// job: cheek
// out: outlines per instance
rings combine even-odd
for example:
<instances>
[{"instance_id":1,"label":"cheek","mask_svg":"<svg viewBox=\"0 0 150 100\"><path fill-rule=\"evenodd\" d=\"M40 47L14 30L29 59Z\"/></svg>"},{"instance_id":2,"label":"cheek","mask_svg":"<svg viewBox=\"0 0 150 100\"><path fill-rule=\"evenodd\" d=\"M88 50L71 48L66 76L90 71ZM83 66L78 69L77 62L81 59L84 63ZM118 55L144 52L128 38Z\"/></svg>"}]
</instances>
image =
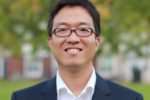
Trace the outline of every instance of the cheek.
<instances>
[{"instance_id":1,"label":"cheek","mask_svg":"<svg viewBox=\"0 0 150 100\"><path fill-rule=\"evenodd\" d=\"M94 39L92 40L93 39L87 40L87 39L82 41L85 41L81 43L84 43L85 47L85 51L84 54L86 57L87 60L88 58L90 62L91 58L92 60L97 50L96 43Z\"/></svg>"},{"instance_id":2,"label":"cheek","mask_svg":"<svg viewBox=\"0 0 150 100\"><path fill-rule=\"evenodd\" d=\"M82 38L81 40L84 45L90 49L93 50L97 49L97 44L95 38L96 37L93 37L89 38Z\"/></svg>"},{"instance_id":3,"label":"cheek","mask_svg":"<svg viewBox=\"0 0 150 100\"><path fill-rule=\"evenodd\" d=\"M54 48L58 47L58 46L63 44L65 40L65 38L56 37L54 36L51 42L52 47Z\"/></svg>"},{"instance_id":4,"label":"cheek","mask_svg":"<svg viewBox=\"0 0 150 100\"><path fill-rule=\"evenodd\" d=\"M98 45L97 45L96 41L91 41L89 44L89 50L90 48L89 53L90 51L92 55L96 55L94 54L96 53L98 49Z\"/></svg>"},{"instance_id":5,"label":"cheek","mask_svg":"<svg viewBox=\"0 0 150 100\"><path fill-rule=\"evenodd\" d=\"M52 42L51 43L51 47L52 53L54 53L56 55L60 55L63 49L63 46L65 42L65 39L63 38L53 38Z\"/></svg>"}]
</instances>

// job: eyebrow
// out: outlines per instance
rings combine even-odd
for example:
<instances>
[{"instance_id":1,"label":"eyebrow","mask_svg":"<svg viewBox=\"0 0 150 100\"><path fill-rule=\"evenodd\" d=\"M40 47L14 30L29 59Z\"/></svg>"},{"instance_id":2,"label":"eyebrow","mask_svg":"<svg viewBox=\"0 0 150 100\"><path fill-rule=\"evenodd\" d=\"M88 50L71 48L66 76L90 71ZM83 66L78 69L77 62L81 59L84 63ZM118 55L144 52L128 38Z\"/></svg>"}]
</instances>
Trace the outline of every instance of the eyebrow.
<instances>
[{"instance_id":1,"label":"eyebrow","mask_svg":"<svg viewBox=\"0 0 150 100\"><path fill-rule=\"evenodd\" d=\"M65 26L71 26L71 24L65 22L61 22L59 23L58 23L54 26L56 27L64 25ZM78 23L74 26L80 26L84 25L91 26L89 23L85 22L82 22Z\"/></svg>"},{"instance_id":2,"label":"eyebrow","mask_svg":"<svg viewBox=\"0 0 150 100\"><path fill-rule=\"evenodd\" d=\"M67 23L63 22L59 22L61 23L58 23L54 26L59 26L63 25L68 26Z\"/></svg>"}]
</instances>

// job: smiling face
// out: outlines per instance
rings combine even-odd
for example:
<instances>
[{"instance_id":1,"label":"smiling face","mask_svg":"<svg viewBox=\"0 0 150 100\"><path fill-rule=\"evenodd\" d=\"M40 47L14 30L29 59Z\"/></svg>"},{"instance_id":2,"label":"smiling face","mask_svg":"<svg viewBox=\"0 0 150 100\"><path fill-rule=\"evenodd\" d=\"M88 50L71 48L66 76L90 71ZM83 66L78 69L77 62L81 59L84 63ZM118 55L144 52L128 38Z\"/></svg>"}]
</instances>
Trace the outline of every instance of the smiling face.
<instances>
[{"instance_id":1,"label":"smiling face","mask_svg":"<svg viewBox=\"0 0 150 100\"><path fill-rule=\"evenodd\" d=\"M48 42L52 52L57 61L60 68L76 67L91 66L92 66L92 60L98 48L99 44L99 38L97 37L95 37L95 33L91 33L93 34L87 37L80 37L75 34L75 32L71 32L73 33L70 36L66 37L59 37L52 33L52 37L49 37ZM75 30L73 29L84 28L92 28L94 32L95 31L92 18L91 17L89 13L83 8L79 6L66 6L60 10L55 17L53 21L53 30L57 28L65 28Z\"/></svg>"}]
</instances>

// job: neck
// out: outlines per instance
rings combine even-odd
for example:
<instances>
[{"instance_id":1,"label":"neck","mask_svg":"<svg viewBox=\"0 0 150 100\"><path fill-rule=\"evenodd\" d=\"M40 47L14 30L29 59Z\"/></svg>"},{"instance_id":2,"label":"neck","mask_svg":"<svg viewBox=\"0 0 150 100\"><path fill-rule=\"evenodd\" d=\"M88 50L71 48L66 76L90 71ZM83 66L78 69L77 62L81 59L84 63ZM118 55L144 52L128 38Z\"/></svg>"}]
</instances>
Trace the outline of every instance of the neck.
<instances>
[{"instance_id":1,"label":"neck","mask_svg":"<svg viewBox=\"0 0 150 100\"><path fill-rule=\"evenodd\" d=\"M61 69L60 67L59 72L61 77L70 90L75 94L73 95L77 95L75 96L79 95L86 85L89 80L90 77L92 73L92 64L89 66L83 67L79 69L79 68L75 70L69 70Z\"/></svg>"}]
</instances>

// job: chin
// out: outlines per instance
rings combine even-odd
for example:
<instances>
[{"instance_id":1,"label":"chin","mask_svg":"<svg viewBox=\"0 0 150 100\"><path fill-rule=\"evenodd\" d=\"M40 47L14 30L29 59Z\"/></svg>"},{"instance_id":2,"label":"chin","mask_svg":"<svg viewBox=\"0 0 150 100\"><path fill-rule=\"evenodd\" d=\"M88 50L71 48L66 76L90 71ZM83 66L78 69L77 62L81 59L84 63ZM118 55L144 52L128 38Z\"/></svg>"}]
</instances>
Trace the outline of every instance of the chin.
<instances>
[{"instance_id":1,"label":"chin","mask_svg":"<svg viewBox=\"0 0 150 100\"><path fill-rule=\"evenodd\" d=\"M76 64L72 65L70 65L66 66L69 71L74 72L78 72L81 68L83 66Z\"/></svg>"},{"instance_id":2,"label":"chin","mask_svg":"<svg viewBox=\"0 0 150 100\"><path fill-rule=\"evenodd\" d=\"M69 69L79 69L84 67L85 65L85 63L81 63L77 62L79 63L67 63L63 65Z\"/></svg>"},{"instance_id":3,"label":"chin","mask_svg":"<svg viewBox=\"0 0 150 100\"><path fill-rule=\"evenodd\" d=\"M64 66L71 67L77 67L82 65L78 63L67 63L69 64L64 64Z\"/></svg>"}]
</instances>

